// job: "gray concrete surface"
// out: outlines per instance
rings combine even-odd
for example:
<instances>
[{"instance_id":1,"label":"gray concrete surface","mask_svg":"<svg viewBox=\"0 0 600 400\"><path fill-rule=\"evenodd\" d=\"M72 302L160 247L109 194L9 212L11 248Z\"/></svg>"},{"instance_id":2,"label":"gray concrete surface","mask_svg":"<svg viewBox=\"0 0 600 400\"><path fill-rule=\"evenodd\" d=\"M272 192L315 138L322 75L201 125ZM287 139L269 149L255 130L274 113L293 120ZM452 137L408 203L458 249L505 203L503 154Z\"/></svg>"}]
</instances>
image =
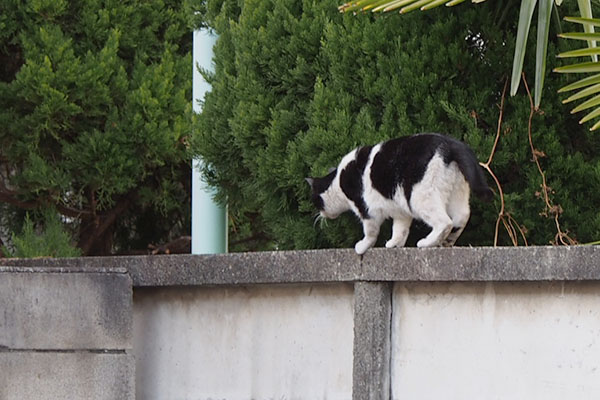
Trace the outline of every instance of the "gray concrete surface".
<instances>
[{"instance_id":1,"label":"gray concrete surface","mask_svg":"<svg viewBox=\"0 0 600 400\"><path fill-rule=\"evenodd\" d=\"M237 371L253 371L257 377L247 376L239 392L223 382L226 391L217 399L267 399L284 397L303 398L349 399L347 371L351 371L352 399L425 398L497 398L554 398L599 398L600 349L596 339L600 334L599 317L600 246L577 246L567 247L497 248L371 249L361 258L350 249L295 251L196 256L191 255L22 260L0 259L0 302L0 399L49 397L29 397L37 385L61 398L107 398L83 395L76 384L70 393L50 385L44 363L64 362L62 376L93 380L75 374L86 368L99 371L118 386L110 397L132 399L134 380L130 372L131 332L115 333L118 325L132 327L125 314L135 315L134 349L138 364L139 393L169 393L171 383L182 379L189 384L175 387L179 399L193 389L197 399L215 399L194 376L200 370L231 381ZM306 370L305 363L319 365L320 376L335 376L336 368L343 371L334 383L341 390L307 394L297 389L305 378L295 372ZM51 312L63 315L72 311L73 321L66 317L64 329L76 331L73 337L52 338L48 331L63 329ZM36 379L24 373L24 384L34 389L15 389L13 371L42 368ZM339 337L354 344L336 347L335 338L328 351L318 339L341 327ZM324 297L311 295L311 288L327 283L344 293ZM53 282L52 290L40 289L54 275L71 275L72 284ZM518 397L505 389L505 382L515 382L520 390ZM132 296L126 273L137 293L132 310L126 299ZM90 330L103 345L86 341L82 332ZM97 277L116 273L118 283ZM313 317L337 303L322 320ZM109 309L115 324L101 322L112 317L102 313ZM304 333L307 328L317 332L311 340ZM126 292L122 297L110 295L114 290ZM265 371L271 371L277 379L271 381ZM345 315L341 324L332 317ZM104 368L106 360L118 366ZM70 310L68 300L79 305ZM240 367L240 359L252 361ZM22 304L25 315L18 315ZM310 353L315 359L302 358Z\"/></svg>"},{"instance_id":2,"label":"gray concrete surface","mask_svg":"<svg viewBox=\"0 0 600 400\"><path fill-rule=\"evenodd\" d=\"M131 348L132 303L130 277L121 270L117 273L95 272L62 272L40 269L15 269L0 267L0 343L0 347L16 350L21 349L47 350L52 349L69 350L76 349L124 349Z\"/></svg>"},{"instance_id":3,"label":"gray concrete surface","mask_svg":"<svg viewBox=\"0 0 600 400\"><path fill-rule=\"evenodd\" d=\"M361 258L351 249L339 249L246 253L236 253L220 255L125 256L119 257L96 257L65 259L1 259L0 264L18 266L34 266L82 269L93 268L125 268L131 276L134 287L152 286L203 285L227 285L269 283L294 283L380 281L528 281L551 280L600 280L600 246L584 246L558 247L547 246L543 247L481 247L473 248L463 247L420 249L416 248L386 249L381 248L371 249Z\"/></svg>"},{"instance_id":4,"label":"gray concrete surface","mask_svg":"<svg viewBox=\"0 0 600 400\"><path fill-rule=\"evenodd\" d=\"M433 399L458 400L475 399L522 400L559 400L568 399L587 400L600 399L600 282L495 282L475 283L438 282L434 283L396 283L393 291L392 346L392 391L394 399L428 400Z\"/></svg>"},{"instance_id":5,"label":"gray concrete surface","mask_svg":"<svg viewBox=\"0 0 600 400\"><path fill-rule=\"evenodd\" d=\"M432 248L422 249L396 249L389 252L383 249L364 255L362 275L365 280L383 280L409 282L413 281L486 282L511 281L559 281L600 280L600 246L549 246L533 247L473 247Z\"/></svg>"},{"instance_id":6,"label":"gray concrete surface","mask_svg":"<svg viewBox=\"0 0 600 400\"><path fill-rule=\"evenodd\" d=\"M0 352L0 399L7 400L134 400L134 364L133 357L124 353L108 354L84 352Z\"/></svg>"},{"instance_id":7,"label":"gray concrete surface","mask_svg":"<svg viewBox=\"0 0 600 400\"><path fill-rule=\"evenodd\" d=\"M134 294L134 351L136 362L136 398L142 400L180 399L185 400L271 400L275 399L316 400L348 400L352 399L353 297L353 284L303 284L299 285L264 285L225 287L177 287L137 289Z\"/></svg>"},{"instance_id":8,"label":"gray concrete surface","mask_svg":"<svg viewBox=\"0 0 600 400\"><path fill-rule=\"evenodd\" d=\"M392 290L393 284L389 282L356 282L354 290L354 317L353 384L352 399L357 400L390 400L390 359L392 300Z\"/></svg>"},{"instance_id":9,"label":"gray concrete surface","mask_svg":"<svg viewBox=\"0 0 600 400\"><path fill-rule=\"evenodd\" d=\"M0 400L44 400L51 399L96 400L133 400L135 395L135 379L132 343L133 307L131 279L124 269L9 267L0 267Z\"/></svg>"}]
</instances>

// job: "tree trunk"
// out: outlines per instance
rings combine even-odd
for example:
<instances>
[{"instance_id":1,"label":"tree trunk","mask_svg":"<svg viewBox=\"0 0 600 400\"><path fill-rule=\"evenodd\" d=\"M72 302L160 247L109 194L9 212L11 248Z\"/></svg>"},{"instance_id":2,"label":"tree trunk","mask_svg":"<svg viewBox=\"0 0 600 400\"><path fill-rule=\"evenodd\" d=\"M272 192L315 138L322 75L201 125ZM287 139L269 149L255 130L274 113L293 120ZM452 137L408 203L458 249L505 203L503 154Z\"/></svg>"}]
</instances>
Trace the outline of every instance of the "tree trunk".
<instances>
[{"instance_id":1,"label":"tree trunk","mask_svg":"<svg viewBox=\"0 0 600 400\"><path fill-rule=\"evenodd\" d=\"M114 224L112 224L107 228L100 230L100 218L91 215L81 216L78 246L81 249L84 256L103 256L110 255L112 251L113 240L112 236L114 229Z\"/></svg>"},{"instance_id":2,"label":"tree trunk","mask_svg":"<svg viewBox=\"0 0 600 400\"><path fill-rule=\"evenodd\" d=\"M80 225L78 247L81 249L84 256L104 256L112 254L113 240L113 234L115 230L115 225L117 218L125 212L131 203L131 198L124 198L112 209L98 215L82 215L80 218Z\"/></svg>"}]
</instances>

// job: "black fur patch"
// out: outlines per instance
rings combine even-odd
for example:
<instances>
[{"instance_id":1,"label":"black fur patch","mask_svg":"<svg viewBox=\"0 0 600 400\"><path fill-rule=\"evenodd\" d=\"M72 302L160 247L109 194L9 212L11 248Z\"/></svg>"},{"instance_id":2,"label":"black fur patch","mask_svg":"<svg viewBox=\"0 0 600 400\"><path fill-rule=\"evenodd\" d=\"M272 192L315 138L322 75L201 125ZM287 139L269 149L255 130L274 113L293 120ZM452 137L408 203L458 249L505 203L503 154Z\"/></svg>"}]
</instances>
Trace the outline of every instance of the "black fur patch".
<instances>
[{"instance_id":1,"label":"black fur patch","mask_svg":"<svg viewBox=\"0 0 600 400\"><path fill-rule=\"evenodd\" d=\"M492 194L486 182L475 155L468 146L457 140L447 136L436 134L421 134L408 137L397 138L383 143L379 152L375 155L370 174L373 183L373 187L386 197L392 199L398 187L402 185L406 199L410 202L413 186L421 181L432 157L438 152L446 164L455 161L474 192L483 197L488 197Z\"/></svg>"},{"instance_id":2,"label":"black fur patch","mask_svg":"<svg viewBox=\"0 0 600 400\"><path fill-rule=\"evenodd\" d=\"M363 197L363 185L362 178L369 156L372 146L365 146L358 149L355 159L347 164L347 166L340 172L340 186L347 198L354 202L362 218L367 220L369 217L367 207Z\"/></svg>"},{"instance_id":3,"label":"black fur patch","mask_svg":"<svg viewBox=\"0 0 600 400\"><path fill-rule=\"evenodd\" d=\"M398 187L402 185L405 196L409 201L414 184L420 182L432 157L438 149L444 137L437 135L417 135L393 139L383 143L378 153L375 157L371 169L371 178L374 188L387 198L392 199Z\"/></svg>"},{"instance_id":4,"label":"black fur patch","mask_svg":"<svg viewBox=\"0 0 600 400\"><path fill-rule=\"evenodd\" d=\"M324 209L324 205L323 200L321 196L322 193L328 189L336 175L337 169L332 169L329 174L324 177L318 178L313 178L312 187L312 193L311 200L317 209L321 211Z\"/></svg>"}]
</instances>

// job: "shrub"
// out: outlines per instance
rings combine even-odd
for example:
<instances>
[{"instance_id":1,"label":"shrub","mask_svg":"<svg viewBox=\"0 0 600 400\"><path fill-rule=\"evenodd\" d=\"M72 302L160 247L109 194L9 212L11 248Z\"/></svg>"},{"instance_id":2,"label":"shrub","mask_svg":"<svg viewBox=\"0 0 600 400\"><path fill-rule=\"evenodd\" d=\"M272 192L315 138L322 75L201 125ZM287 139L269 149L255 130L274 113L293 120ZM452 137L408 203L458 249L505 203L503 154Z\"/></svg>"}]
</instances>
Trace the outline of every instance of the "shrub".
<instances>
[{"instance_id":1,"label":"shrub","mask_svg":"<svg viewBox=\"0 0 600 400\"><path fill-rule=\"evenodd\" d=\"M11 251L4 246L4 252L9 257L29 258L38 257L75 257L81 255L81 251L72 244L71 235L64 230L58 214L53 210L48 209L41 215L44 222L41 226L36 227L33 221L28 214L26 215L21 234L13 234L11 241L13 249L15 250Z\"/></svg>"},{"instance_id":2,"label":"shrub","mask_svg":"<svg viewBox=\"0 0 600 400\"><path fill-rule=\"evenodd\" d=\"M208 181L219 188L218 199L228 203L232 221L231 241L236 249L348 247L361 237L361 229L352 215L345 215L322 228L313 226L315 214L304 177L323 175L354 147L419 132L443 132L467 142L483 162L487 159L495 138L502 90L506 79L510 76L517 9L490 2L474 7L463 7L405 15L339 15L336 1L256 1L246 1L241 8L231 1L207 1L205 11L206 20L219 36L215 49L215 74L206 74L213 90L205 96L203 110L195 122L194 151L208 162L204 172ZM564 77L548 72L542 111L533 117L532 137L545 173L553 204L562 206L561 227L582 243L600 238L600 217L594 205L600 203L600 137L585 131L561 104L556 89L565 83ZM520 224L530 244L546 244L555 240L556 221L543 215L545 208L540 195L542 179L533 161L528 139L529 100L523 88L517 96L506 99L500 141L492 165L505 192L506 211ZM473 199L473 215L458 245L492 245L500 201L488 205ZM501 230L499 244L510 244L507 234ZM558 43L550 42L549 57L556 55ZM423 227L417 224L416 229L423 236ZM415 241L415 233L409 237L409 245Z\"/></svg>"}]
</instances>

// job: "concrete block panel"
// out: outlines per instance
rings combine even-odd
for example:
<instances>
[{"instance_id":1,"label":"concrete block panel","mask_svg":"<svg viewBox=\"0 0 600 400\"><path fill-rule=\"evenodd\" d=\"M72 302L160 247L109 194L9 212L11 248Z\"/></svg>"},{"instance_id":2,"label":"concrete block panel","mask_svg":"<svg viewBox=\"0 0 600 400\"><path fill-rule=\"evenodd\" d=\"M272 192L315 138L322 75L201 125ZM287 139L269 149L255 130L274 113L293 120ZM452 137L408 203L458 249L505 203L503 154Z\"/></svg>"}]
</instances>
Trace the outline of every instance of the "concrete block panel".
<instances>
[{"instance_id":1,"label":"concrete block panel","mask_svg":"<svg viewBox=\"0 0 600 400\"><path fill-rule=\"evenodd\" d=\"M469 399L527 400L529 399L600 399L600 283L594 282L546 283L439 283L396 284L394 292L392 330L392 398L417 400L434 399L460 400Z\"/></svg>"},{"instance_id":2,"label":"concrete block panel","mask_svg":"<svg viewBox=\"0 0 600 400\"><path fill-rule=\"evenodd\" d=\"M353 291L352 285L279 285L218 288L184 288L136 289L134 301L134 353L136 360L136 398L147 400L180 399L211 400L221 399L234 400L311 399L348 400L352 398L353 306Z\"/></svg>"},{"instance_id":3,"label":"concrete block panel","mask_svg":"<svg viewBox=\"0 0 600 400\"><path fill-rule=\"evenodd\" d=\"M58 399L81 400L131 400L135 399L134 364L132 356L125 354L107 354L84 352L65 353L47 352L0 352L0 400L39 400Z\"/></svg>"},{"instance_id":4,"label":"concrete block panel","mask_svg":"<svg viewBox=\"0 0 600 400\"><path fill-rule=\"evenodd\" d=\"M23 269L18 272L10 272L0 269L0 348L49 350L54 349L67 350L92 349L131 349L132 315L132 296L131 281L128 275L123 273L104 273L44 272L32 270L27 272Z\"/></svg>"},{"instance_id":5,"label":"concrete block panel","mask_svg":"<svg viewBox=\"0 0 600 400\"><path fill-rule=\"evenodd\" d=\"M356 282L354 288L354 357L353 380L353 400L388 400L390 393L390 348L391 300L393 284L389 282Z\"/></svg>"}]
</instances>

